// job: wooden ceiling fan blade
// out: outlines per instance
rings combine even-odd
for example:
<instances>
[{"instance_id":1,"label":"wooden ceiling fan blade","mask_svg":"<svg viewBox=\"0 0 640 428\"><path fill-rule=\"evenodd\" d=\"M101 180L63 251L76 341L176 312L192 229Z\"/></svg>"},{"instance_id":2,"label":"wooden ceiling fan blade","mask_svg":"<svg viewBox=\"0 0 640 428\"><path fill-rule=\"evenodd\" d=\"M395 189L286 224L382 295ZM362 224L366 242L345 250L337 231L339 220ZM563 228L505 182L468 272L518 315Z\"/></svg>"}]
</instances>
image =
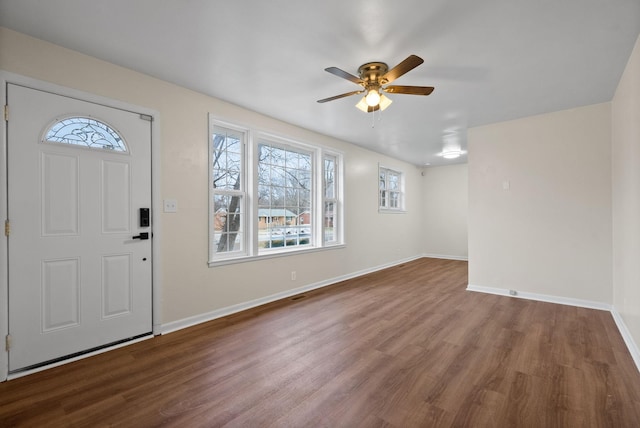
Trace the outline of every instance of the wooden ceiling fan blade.
<instances>
[{"instance_id":1,"label":"wooden ceiling fan blade","mask_svg":"<svg viewBox=\"0 0 640 428\"><path fill-rule=\"evenodd\" d=\"M316 101L319 103L323 103L346 97L364 92L364 90L355 90L357 91L353 91L346 93L345 93L331 97L330 97Z\"/></svg>"},{"instance_id":2,"label":"wooden ceiling fan blade","mask_svg":"<svg viewBox=\"0 0 640 428\"><path fill-rule=\"evenodd\" d=\"M363 80L347 72L336 67L329 67L324 70L336 76L337 76L350 81L352 82L360 85L364 83Z\"/></svg>"},{"instance_id":3,"label":"wooden ceiling fan blade","mask_svg":"<svg viewBox=\"0 0 640 428\"><path fill-rule=\"evenodd\" d=\"M389 83L395 80L409 71L410 71L424 62L423 59L415 55L411 55L397 65L382 76L382 80L386 80L385 83Z\"/></svg>"},{"instance_id":4,"label":"wooden ceiling fan blade","mask_svg":"<svg viewBox=\"0 0 640 428\"><path fill-rule=\"evenodd\" d=\"M434 87L414 86L401 86L394 85L383 88L383 91L390 93L404 94L421 95L428 95L432 93L435 88Z\"/></svg>"}]
</instances>

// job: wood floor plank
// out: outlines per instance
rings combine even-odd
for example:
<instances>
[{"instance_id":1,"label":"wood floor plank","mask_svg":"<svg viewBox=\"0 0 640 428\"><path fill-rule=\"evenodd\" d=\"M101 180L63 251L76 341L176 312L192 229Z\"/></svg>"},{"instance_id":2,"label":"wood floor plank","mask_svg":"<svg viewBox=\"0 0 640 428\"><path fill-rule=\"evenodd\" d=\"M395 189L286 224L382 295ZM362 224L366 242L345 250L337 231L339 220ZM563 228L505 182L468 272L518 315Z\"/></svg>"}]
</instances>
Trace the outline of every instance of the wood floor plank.
<instances>
[{"instance_id":1,"label":"wood floor plank","mask_svg":"<svg viewBox=\"0 0 640 428\"><path fill-rule=\"evenodd\" d=\"M24 426L83 427L105 426L138 427L432 427L640 427L640 376L609 312L466 291L467 262L424 258L132 345L0 384L0 427Z\"/></svg>"}]
</instances>

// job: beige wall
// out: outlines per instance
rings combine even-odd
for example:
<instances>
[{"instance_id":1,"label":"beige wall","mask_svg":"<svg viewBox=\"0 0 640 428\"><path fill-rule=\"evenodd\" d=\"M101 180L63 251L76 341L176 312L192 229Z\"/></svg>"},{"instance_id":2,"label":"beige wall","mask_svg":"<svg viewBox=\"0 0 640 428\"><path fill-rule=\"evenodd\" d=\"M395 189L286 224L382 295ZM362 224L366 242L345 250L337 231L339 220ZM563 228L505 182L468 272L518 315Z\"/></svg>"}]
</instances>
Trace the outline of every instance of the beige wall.
<instances>
[{"instance_id":1,"label":"beige wall","mask_svg":"<svg viewBox=\"0 0 640 428\"><path fill-rule=\"evenodd\" d=\"M343 142L284 123L225 102L5 29L0 28L0 69L14 73L153 109L160 113L161 155L161 197L178 199L179 212L175 214L155 212L155 221L161 223L162 320L164 324L280 293L293 289L381 267L422 254L423 243L420 234L422 222L422 172L413 166ZM284 136L344 151L346 171L346 248L211 268L207 267L208 178L207 161L207 116L209 112L220 118ZM379 214L377 208L377 163L406 172L407 213L398 215ZM291 281L289 273L296 269L297 281Z\"/></svg>"},{"instance_id":2,"label":"beige wall","mask_svg":"<svg viewBox=\"0 0 640 428\"><path fill-rule=\"evenodd\" d=\"M468 253L467 220L468 204L468 168L466 163L454 165L426 168L424 172L424 216L423 221L424 251L426 255L452 258L467 259Z\"/></svg>"},{"instance_id":3,"label":"beige wall","mask_svg":"<svg viewBox=\"0 0 640 428\"><path fill-rule=\"evenodd\" d=\"M614 307L622 317L635 343L640 345L640 38L639 38L619 84L612 103L612 153L613 175L613 299Z\"/></svg>"},{"instance_id":4,"label":"beige wall","mask_svg":"<svg viewBox=\"0 0 640 428\"><path fill-rule=\"evenodd\" d=\"M610 304L612 300L611 281L612 273L611 260L612 256L610 110L610 103L605 103L469 129L469 283L474 286L499 288Z\"/></svg>"}]
</instances>

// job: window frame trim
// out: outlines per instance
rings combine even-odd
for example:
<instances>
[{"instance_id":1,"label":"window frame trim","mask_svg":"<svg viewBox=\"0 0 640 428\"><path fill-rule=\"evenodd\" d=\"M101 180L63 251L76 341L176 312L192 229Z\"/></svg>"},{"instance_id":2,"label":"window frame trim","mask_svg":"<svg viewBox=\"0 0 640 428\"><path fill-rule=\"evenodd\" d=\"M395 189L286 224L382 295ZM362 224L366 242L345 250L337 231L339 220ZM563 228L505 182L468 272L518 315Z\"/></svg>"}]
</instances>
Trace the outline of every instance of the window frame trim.
<instances>
[{"instance_id":1,"label":"window frame trim","mask_svg":"<svg viewBox=\"0 0 640 428\"><path fill-rule=\"evenodd\" d=\"M378 198L377 196L378 204L378 213L385 214L407 214L406 203L406 190L405 186L406 176L405 172L385 165L381 163L378 163L377 186ZM400 178L400 205L398 208L384 207L381 204L380 190L379 183L381 170L389 171L398 174ZM389 188L385 187L386 192L389 192ZM387 187L388 181L386 180L385 186ZM389 201L389 197L387 194L387 201Z\"/></svg>"},{"instance_id":2,"label":"window frame trim","mask_svg":"<svg viewBox=\"0 0 640 428\"><path fill-rule=\"evenodd\" d=\"M251 132L250 128L233 124L216 118L209 114L208 127L208 195L208 246L209 250L208 259L209 264L224 260L249 256L251 253L249 249L249 232L250 223L247 217L250 193L250 185L249 178L250 174L247 167L247 161L248 157L247 152L250 146ZM242 223L242 228L244 231L242 239L242 251L236 251L229 253L225 253L227 256L217 255L215 248L215 225L214 196L216 193L213 189L213 141L211 132L215 126L238 132L243 134L241 167L242 165L241 178L241 187L245 190L227 190L219 191L219 194L231 195L236 194L241 195L244 203L245 213Z\"/></svg>"},{"instance_id":3,"label":"window frame trim","mask_svg":"<svg viewBox=\"0 0 640 428\"><path fill-rule=\"evenodd\" d=\"M252 144L252 148L257 152L258 147L262 142L267 143L273 143L276 147L295 150L307 151L310 155L312 159L312 167L311 212L315 213L317 202L314 197L317 188L316 173L318 165L316 160L322 152L321 147L317 147L265 132L257 131L255 140ZM255 203L252 207L253 214L251 223L256 229L255 234L251 235L254 241L255 249L254 255L258 257L272 254L302 251L311 248L317 248L316 221L316 216L312 216L312 222L311 227L314 231L310 244L303 247L298 247L294 246L281 248L259 248L258 231L257 222L252 220L258 220L259 203ZM254 190L258 188L258 155L253 155L252 169ZM257 192L252 192L253 197Z\"/></svg>"},{"instance_id":4,"label":"window frame trim","mask_svg":"<svg viewBox=\"0 0 640 428\"><path fill-rule=\"evenodd\" d=\"M321 215L319 220L321 233L320 236L324 247L329 247L338 246L344 243L344 236L343 232L344 228L343 208L344 202L344 187L342 181L344 176L343 157L339 152L331 150L326 150L322 152L320 162L322 166L321 170L323 174L320 174L320 183L319 200ZM329 201L334 202L336 208L335 219L337 216L337 227L334 220L334 230L335 242L326 242L324 235L324 205L325 201ZM334 157L334 188L334 198L325 198L325 192L323 179L324 177L324 162L327 157Z\"/></svg>"},{"instance_id":5,"label":"window frame trim","mask_svg":"<svg viewBox=\"0 0 640 428\"><path fill-rule=\"evenodd\" d=\"M208 268L280 257L344 248L346 247L344 229L344 182L344 152L318 143L312 144L300 139L295 139L243 124L233 123L209 113L207 132L208 150L208 167L209 185L208 200L209 212L208 239L209 243ZM259 252L257 191L258 185L258 167L257 148L261 140L298 150L306 150L312 154L314 171L312 175L312 226L314 233L312 244L308 246L294 246ZM213 181L212 148L212 129L216 126L244 133L245 139L243 150L244 156L243 160L245 183L245 191L244 195L246 212L244 221L245 233L245 250L241 253L227 253L217 256L213 244L214 223L212 179ZM324 191L323 180L325 155L334 156L336 161L335 171L337 206L336 218L339 224L335 227L336 243L324 243L323 212Z\"/></svg>"}]
</instances>

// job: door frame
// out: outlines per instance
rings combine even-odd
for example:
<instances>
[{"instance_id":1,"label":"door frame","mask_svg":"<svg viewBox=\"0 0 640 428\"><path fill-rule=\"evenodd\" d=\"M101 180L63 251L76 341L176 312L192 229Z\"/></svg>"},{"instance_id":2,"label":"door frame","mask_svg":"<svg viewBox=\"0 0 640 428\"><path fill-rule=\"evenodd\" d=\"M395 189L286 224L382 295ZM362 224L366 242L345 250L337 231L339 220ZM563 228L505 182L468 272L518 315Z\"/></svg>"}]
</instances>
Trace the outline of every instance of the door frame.
<instances>
[{"instance_id":1,"label":"door frame","mask_svg":"<svg viewBox=\"0 0 640 428\"><path fill-rule=\"evenodd\" d=\"M8 145L7 123L4 119L4 106L7 102L7 84L11 83L89 102L151 116L151 184L153 237L152 242L152 317L153 335L161 335L161 292L162 276L160 254L160 246L162 235L160 214L162 210L161 195L161 164L160 115L158 111L105 97L12 73L0 69L0 104L2 113L0 119L0 220L3 224L8 217L7 149ZM77 357L14 375L9 375L9 355L5 345L5 339L8 334L9 307L8 292L8 239L4 233L0 233L0 382L49 368L100 353L136 342L132 341L124 344L106 348Z\"/></svg>"}]
</instances>

